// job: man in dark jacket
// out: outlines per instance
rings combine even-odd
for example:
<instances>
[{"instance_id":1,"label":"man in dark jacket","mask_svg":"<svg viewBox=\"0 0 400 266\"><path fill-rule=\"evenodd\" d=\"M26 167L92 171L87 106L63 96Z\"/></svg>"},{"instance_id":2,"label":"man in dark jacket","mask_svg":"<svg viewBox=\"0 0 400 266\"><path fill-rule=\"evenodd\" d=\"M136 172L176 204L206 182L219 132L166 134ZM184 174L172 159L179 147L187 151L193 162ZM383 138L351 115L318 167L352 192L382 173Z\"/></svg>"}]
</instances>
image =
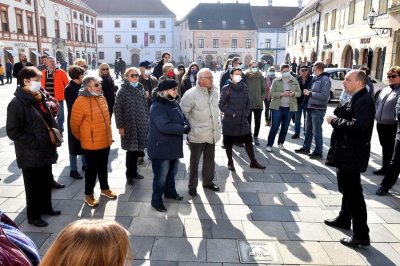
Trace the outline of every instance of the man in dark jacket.
<instances>
[{"instance_id":1,"label":"man in dark jacket","mask_svg":"<svg viewBox=\"0 0 400 266\"><path fill-rule=\"evenodd\" d=\"M12 73L15 78L17 78L20 71L26 66L33 66L33 64L32 63L27 61L27 56L25 52L23 52L19 54L19 56L20 62L14 64L13 73Z\"/></svg>"},{"instance_id":2,"label":"man in dark jacket","mask_svg":"<svg viewBox=\"0 0 400 266\"><path fill-rule=\"evenodd\" d=\"M365 87L367 78L364 72L357 70L353 70L347 74L343 83L346 92L353 96L351 101L343 105L339 105L335 110L333 115L328 116L326 120L333 128L330 147L327 158L326 165L337 167L337 178L339 191L342 193L342 205L339 214L335 219L325 220L325 225L346 229L350 229L351 221L353 222L353 237L346 239L341 239L340 242L344 245L351 247L366 246L370 246L369 229L367 223L367 214L365 201L363 195L360 173L366 171L368 164L370 153L370 142L373 129L375 109L373 100Z\"/></svg>"},{"instance_id":3,"label":"man in dark jacket","mask_svg":"<svg viewBox=\"0 0 400 266\"><path fill-rule=\"evenodd\" d=\"M148 104L149 110L152 103L152 99L151 97L153 89L157 87L158 83L158 80L152 75L151 64L150 62L146 60L147 61L140 62L139 66L140 68L140 72L139 81L143 86L145 90L146 95L146 99Z\"/></svg>"},{"instance_id":4,"label":"man in dark jacket","mask_svg":"<svg viewBox=\"0 0 400 266\"><path fill-rule=\"evenodd\" d=\"M162 69L163 65L169 62L171 54L167 52L164 52L162 55L162 60L159 61L154 69L153 74L153 76L157 78L157 81L163 74L163 73Z\"/></svg>"},{"instance_id":5,"label":"man in dark jacket","mask_svg":"<svg viewBox=\"0 0 400 266\"><path fill-rule=\"evenodd\" d=\"M6 80L7 78L6 84L11 84L12 82L12 75L13 65L10 60L11 59L7 59L6 66Z\"/></svg>"},{"instance_id":6,"label":"man in dark jacket","mask_svg":"<svg viewBox=\"0 0 400 266\"><path fill-rule=\"evenodd\" d=\"M121 76L121 78L123 78L126 70L126 62L120 57L118 62L117 64L119 72Z\"/></svg>"}]
</instances>

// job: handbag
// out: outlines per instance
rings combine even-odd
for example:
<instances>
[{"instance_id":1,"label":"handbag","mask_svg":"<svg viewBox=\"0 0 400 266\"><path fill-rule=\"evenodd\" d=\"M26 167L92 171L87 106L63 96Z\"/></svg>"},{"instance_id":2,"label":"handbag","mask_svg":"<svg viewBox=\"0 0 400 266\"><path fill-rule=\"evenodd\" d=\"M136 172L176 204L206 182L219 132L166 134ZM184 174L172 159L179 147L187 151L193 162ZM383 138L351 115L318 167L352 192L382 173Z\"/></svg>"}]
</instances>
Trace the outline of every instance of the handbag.
<instances>
[{"instance_id":1,"label":"handbag","mask_svg":"<svg viewBox=\"0 0 400 266\"><path fill-rule=\"evenodd\" d=\"M52 143L53 144L58 147L60 147L63 141L63 137L61 133L57 128L53 127L49 127L49 126L40 113L32 106L31 107L40 118L43 122L48 130L50 139Z\"/></svg>"}]
</instances>

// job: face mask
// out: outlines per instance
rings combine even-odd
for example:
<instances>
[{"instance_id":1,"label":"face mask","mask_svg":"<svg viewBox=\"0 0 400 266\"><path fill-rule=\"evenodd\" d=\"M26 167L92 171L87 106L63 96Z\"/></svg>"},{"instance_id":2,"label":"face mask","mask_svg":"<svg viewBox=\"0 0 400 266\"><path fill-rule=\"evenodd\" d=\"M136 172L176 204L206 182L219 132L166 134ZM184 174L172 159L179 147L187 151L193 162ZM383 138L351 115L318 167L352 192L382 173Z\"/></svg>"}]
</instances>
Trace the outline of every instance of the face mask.
<instances>
[{"instance_id":1,"label":"face mask","mask_svg":"<svg viewBox=\"0 0 400 266\"><path fill-rule=\"evenodd\" d=\"M196 75L198 71L196 70L191 70L191 74L194 75Z\"/></svg>"},{"instance_id":2,"label":"face mask","mask_svg":"<svg viewBox=\"0 0 400 266\"><path fill-rule=\"evenodd\" d=\"M290 76L290 73L288 72L284 72L283 74L282 72L282 77L287 78L291 77Z\"/></svg>"},{"instance_id":3,"label":"face mask","mask_svg":"<svg viewBox=\"0 0 400 266\"><path fill-rule=\"evenodd\" d=\"M251 70L254 74L255 73L258 71L258 68L256 67L252 67Z\"/></svg>"},{"instance_id":4,"label":"face mask","mask_svg":"<svg viewBox=\"0 0 400 266\"><path fill-rule=\"evenodd\" d=\"M150 69L145 69L144 74L147 75L151 75L152 74L152 70Z\"/></svg>"},{"instance_id":5,"label":"face mask","mask_svg":"<svg viewBox=\"0 0 400 266\"><path fill-rule=\"evenodd\" d=\"M138 82L130 82L130 85L135 88L138 86Z\"/></svg>"},{"instance_id":6,"label":"face mask","mask_svg":"<svg viewBox=\"0 0 400 266\"><path fill-rule=\"evenodd\" d=\"M269 72L268 75L270 77L275 77L275 72Z\"/></svg>"},{"instance_id":7,"label":"face mask","mask_svg":"<svg viewBox=\"0 0 400 266\"><path fill-rule=\"evenodd\" d=\"M232 68L232 64L228 64L228 68Z\"/></svg>"},{"instance_id":8,"label":"face mask","mask_svg":"<svg viewBox=\"0 0 400 266\"><path fill-rule=\"evenodd\" d=\"M168 94L166 97L167 99L171 101L175 100L175 97L172 96Z\"/></svg>"},{"instance_id":9,"label":"face mask","mask_svg":"<svg viewBox=\"0 0 400 266\"><path fill-rule=\"evenodd\" d=\"M237 68L242 69L243 69L243 64L241 64L237 66Z\"/></svg>"},{"instance_id":10,"label":"face mask","mask_svg":"<svg viewBox=\"0 0 400 266\"><path fill-rule=\"evenodd\" d=\"M30 91L34 93L39 91L41 87L41 82L37 81L31 81Z\"/></svg>"},{"instance_id":11,"label":"face mask","mask_svg":"<svg viewBox=\"0 0 400 266\"><path fill-rule=\"evenodd\" d=\"M240 75L234 75L233 77L233 81L236 83L238 83L242 80L242 76Z\"/></svg>"},{"instance_id":12,"label":"face mask","mask_svg":"<svg viewBox=\"0 0 400 266\"><path fill-rule=\"evenodd\" d=\"M99 97L101 93L93 92L91 92L91 95L97 97L98 95Z\"/></svg>"},{"instance_id":13,"label":"face mask","mask_svg":"<svg viewBox=\"0 0 400 266\"><path fill-rule=\"evenodd\" d=\"M174 71L168 71L166 74L168 78L173 78L174 76Z\"/></svg>"}]
</instances>

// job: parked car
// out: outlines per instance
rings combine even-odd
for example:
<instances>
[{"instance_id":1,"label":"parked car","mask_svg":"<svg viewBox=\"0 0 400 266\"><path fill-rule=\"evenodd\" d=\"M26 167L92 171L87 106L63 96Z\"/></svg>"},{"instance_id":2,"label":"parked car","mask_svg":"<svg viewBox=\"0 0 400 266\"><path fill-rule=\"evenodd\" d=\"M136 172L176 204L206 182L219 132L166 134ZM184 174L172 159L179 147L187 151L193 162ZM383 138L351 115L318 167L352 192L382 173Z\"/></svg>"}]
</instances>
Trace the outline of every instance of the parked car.
<instances>
[{"instance_id":1,"label":"parked car","mask_svg":"<svg viewBox=\"0 0 400 266\"><path fill-rule=\"evenodd\" d=\"M339 99L340 96L344 88L343 84L346 74L352 69L348 68L325 68L325 70L324 71L330 74L331 84L331 90L329 102L330 101L334 99Z\"/></svg>"},{"instance_id":2,"label":"parked car","mask_svg":"<svg viewBox=\"0 0 400 266\"><path fill-rule=\"evenodd\" d=\"M371 78L372 82L374 86L374 99L376 100L379 95L380 91L387 86L385 83L379 80Z\"/></svg>"}]
</instances>

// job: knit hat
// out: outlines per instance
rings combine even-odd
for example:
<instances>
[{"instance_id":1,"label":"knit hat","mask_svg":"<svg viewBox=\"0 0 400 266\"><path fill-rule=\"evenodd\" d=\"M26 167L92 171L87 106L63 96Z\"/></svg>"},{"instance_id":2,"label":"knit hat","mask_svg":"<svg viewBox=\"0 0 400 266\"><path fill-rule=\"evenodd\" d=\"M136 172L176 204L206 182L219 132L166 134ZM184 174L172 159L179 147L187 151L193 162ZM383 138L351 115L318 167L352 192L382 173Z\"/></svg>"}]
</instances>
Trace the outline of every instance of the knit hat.
<instances>
[{"instance_id":1,"label":"knit hat","mask_svg":"<svg viewBox=\"0 0 400 266\"><path fill-rule=\"evenodd\" d=\"M141 62L140 61L139 67L147 67L151 65L152 64L148 61L146 60Z\"/></svg>"},{"instance_id":2,"label":"knit hat","mask_svg":"<svg viewBox=\"0 0 400 266\"><path fill-rule=\"evenodd\" d=\"M157 92L158 91L163 91L175 88L178 85L176 81L172 79L167 79L162 81L158 84Z\"/></svg>"}]
</instances>

